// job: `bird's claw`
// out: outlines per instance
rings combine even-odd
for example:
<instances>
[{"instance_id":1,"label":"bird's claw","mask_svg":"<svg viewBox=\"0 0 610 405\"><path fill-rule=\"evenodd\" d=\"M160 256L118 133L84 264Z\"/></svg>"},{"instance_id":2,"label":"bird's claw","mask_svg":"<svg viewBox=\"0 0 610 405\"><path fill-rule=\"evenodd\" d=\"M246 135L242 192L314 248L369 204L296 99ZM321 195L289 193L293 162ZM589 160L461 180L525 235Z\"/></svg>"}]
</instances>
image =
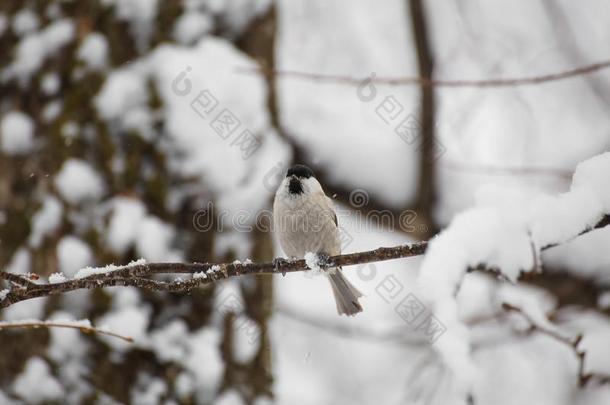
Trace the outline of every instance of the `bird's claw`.
<instances>
[{"instance_id":1,"label":"bird's claw","mask_svg":"<svg viewBox=\"0 0 610 405\"><path fill-rule=\"evenodd\" d=\"M317 256L317 262L319 266L323 268L327 267L331 264L330 261L330 257L328 254L322 253L318 253Z\"/></svg>"},{"instance_id":2,"label":"bird's claw","mask_svg":"<svg viewBox=\"0 0 610 405\"><path fill-rule=\"evenodd\" d=\"M277 257L273 259L272 264L273 262L275 272L279 272L280 271L280 267L284 267L289 261L285 259L280 257ZM282 276L285 276L286 272L286 271L284 268L281 272Z\"/></svg>"}]
</instances>

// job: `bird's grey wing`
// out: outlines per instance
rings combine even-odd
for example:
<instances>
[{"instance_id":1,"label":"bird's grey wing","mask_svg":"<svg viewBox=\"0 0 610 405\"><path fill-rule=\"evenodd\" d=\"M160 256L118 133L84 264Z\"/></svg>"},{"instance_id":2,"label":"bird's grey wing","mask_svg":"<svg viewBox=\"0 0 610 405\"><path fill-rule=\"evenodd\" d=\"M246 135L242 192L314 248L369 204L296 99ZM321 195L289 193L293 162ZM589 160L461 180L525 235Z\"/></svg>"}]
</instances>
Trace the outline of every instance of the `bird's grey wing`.
<instances>
[{"instance_id":1,"label":"bird's grey wing","mask_svg":"<svg viewBox=\"0 0 610 405\"><path fill-rule=\"evenodd\" d=\"M326 201L334 222L337 228L338 228L338 221L337 217L332 200L328 197L326 197Z\"/></svg>"}]
</instances>

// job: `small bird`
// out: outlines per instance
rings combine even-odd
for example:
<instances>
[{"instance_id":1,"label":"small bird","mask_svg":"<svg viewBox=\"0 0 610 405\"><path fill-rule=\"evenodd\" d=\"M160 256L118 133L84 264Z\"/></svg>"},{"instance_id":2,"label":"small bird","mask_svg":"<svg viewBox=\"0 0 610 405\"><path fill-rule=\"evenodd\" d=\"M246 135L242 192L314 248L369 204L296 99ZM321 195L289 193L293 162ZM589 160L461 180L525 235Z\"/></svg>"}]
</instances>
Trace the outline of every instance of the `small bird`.
<instances>
[{"instance_id":1,"label":"small bird","mask_svg":"<svg viewBox=\"0 0 610 405\"><path fill-rule=\"evenodd\" d=\"M341 245L339 234L337 218L331 199L327 197L311 169L304 165L298 164L291 167L276 192L273 206L274 216L274 228L278 236L279 242L285 254L292 258L303 258L309 251L323 256L333 256L341 253ZM331 284L335 299L338 313L352 316L362 311L358 298L363 296L343 275L340 268L328 269L328 278Z\"/></svg>"}]
</instances>

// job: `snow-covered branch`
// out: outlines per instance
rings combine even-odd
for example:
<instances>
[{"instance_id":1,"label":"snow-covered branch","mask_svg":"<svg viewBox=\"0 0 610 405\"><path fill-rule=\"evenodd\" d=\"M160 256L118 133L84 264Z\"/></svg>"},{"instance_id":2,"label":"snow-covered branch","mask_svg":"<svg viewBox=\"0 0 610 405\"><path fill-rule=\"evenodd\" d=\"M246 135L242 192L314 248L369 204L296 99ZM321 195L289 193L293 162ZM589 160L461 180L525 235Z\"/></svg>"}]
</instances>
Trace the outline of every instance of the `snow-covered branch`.
<instances>
[{"instance_id":1,"label":"snow-covered branch","mask_svg":"<svg viewBox=\"0 0 610 405\"><path fill-rule=\"evenodd\" d=\"M0 278L15 284L11 289L0 291L0 307L4 308L18 302L39 297L54 295L82 289L90 289L117 286L130 286L159 292L186 292L198 287L204 286L226 278L252 274L282 274L310 270L305 260L293 260L275 259L274 261L258 263L235 261L231 263L147 263L142 259L123 266L110 266L95 268L86 268L79 271L73 279L54 279L52 283L37 283L32 280L39 277L32 274L30 280L24 276L6 272L0 272ZM321 269L340 266L348 266L424 255L429 243L424 241L391 247L381 247L374 250L344 254L321 259L319 265ZM172 281L163 281L146 278L157 274L185 274L193 276L185 280L178 278ZM582 230L581 234L606 226L610 223L610 215L607 215L594 226ZM473 266L471 270L501 273L500 269L489 267L482 263L477 266ZM542 246L542 251L556 245Z\"/></svg>"},{"instance_id":2,"label":"snow-covered branch","mask_svg":"<svg viewBox=\"0 0 610 405\"><path fill-rule=\"evenodd\" d=\"M610 375L590 372L585 372L585 367L586 351L580 348L583 336L579 335L573 338L566 337L554 330L536 322L536 320L520 307L507 303L503 303L502 307L505 311L510 312L517 313L527 321L529 327L527 332L535 332L543 334L570 348L574 353L578 361L578 382L580 387L584 387L588 383L592 383L605 384L610 383Z\"/></svg>"},{"instance_id":3,"label":"snow-covered branch","mask_svg":"<svg viewBox=\"0 0 610 405\"><path fill-rule=\"evenodd\" d=\"M610 169L610 151L578 164L569 191L556 196L540 194L527 195L518 191L493 187L481 190L476 203L472 208L456 216L448 227L429 243L426 255L421 265L418 280L422 298L447 330L442 339L438 339L434 345L456 380L456 389L463 394L470 392L477 377L477 367L472 358L468 327L459 316L457 294L468 272L474 268L479 269L481 264L497 273L499 278L516 282L525 273L536 273L542 270L540 252L570 241L591 229L608 225L610 208L610 193L607 186L607 175Z\"/></svg>"}]
</instances>

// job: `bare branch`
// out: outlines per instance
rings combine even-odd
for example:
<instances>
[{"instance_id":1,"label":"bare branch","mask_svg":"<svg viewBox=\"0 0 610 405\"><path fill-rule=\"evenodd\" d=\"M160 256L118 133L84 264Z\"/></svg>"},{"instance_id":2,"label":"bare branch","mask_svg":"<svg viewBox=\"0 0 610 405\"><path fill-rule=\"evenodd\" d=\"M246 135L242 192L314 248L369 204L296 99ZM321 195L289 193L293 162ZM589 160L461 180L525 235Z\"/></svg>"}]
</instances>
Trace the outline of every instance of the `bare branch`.
<instances>
[{"instance_id":1,"label":"bare branch","mask_svg":"<svg viewBox=\"0 0 610 405\"><path fill-rule=\"evenodd\" d=\"M0 301L0 309L21 301L83 289L91 289L116 286L130 286L160 292L186 292L198 287L205 286L226 278L254 274L281 274L309 270L305 260L291 260L277 259L273 261L258 263L236 261L232 263L136 263L123 266L113 267L109 270L93 269L92 274L81 278L76 278L53 284L28 282L27 286L22 284L17 288L10 289ZM424 241L392 247L383 247L373 250L333 256L320 261L319 265L321 269L362 264L423 255L429 242ZM191 278L184 280L178 278L172 281L162 281L146 278L157 274L190 274ZM594 226L581 232L583 234L610 224L610 215L606 215ZM501 270L481 264L470 269L470 271L483 271L501 274ZM24 277L6 272L0 272L0 278L8 281L19 280L23 283ZM541 250L549 249L557 245L549 245L541 248Z\"/></svg>"},{"instance_id":2,"label":"bare branch","mask_svg":"<svg viewBox=\"0 0 610 405\"><path fill-rule=\"evenodd\" d=\"M546 335L568 347L573 351L578 361L578 383L581 388L590 382L595 382L599 384L605 384L610 383L610 375L595 373L589 373L585 372L585 364L586 352L579 347L582 340L583 336L579 335L574 338L570 338L563 336L554 330L548 328L538 324L536 322L532 317L520 308L508 303L503 303L502 307L505 311L517 313L523 317L529 323L529 332L537 332Z\"/></svg>"},{"instance_id":3,"label":"bare branch","mask_svg":"<svg viewBox=\"0 0 610 405\"><path fill-rule=\"evenodd\" d=\"M508 87L539 84L549 82L557 81L589 74L609 68L610 68L610 60L605 60L600 62L560 72L528 77L481 80L467 80L463 79L455 80L431 79L423 77L379 77L375 76L367 77L353 77L341 75L325 74L286 70L276 70L257 68L238 68L237 71L244 73L260 73L270 76L287 77L312 81L352 85L358 85L367 80L372 83L398 86L405 85L414 85L434 87L470 87L487 88Z\"/></svg>"},{"instance_id":4,"label":"bare branch","mask_svg":"<svg viewBox=\"0 0 610 405\"><path fill-rule=\"evenodd\" d=\"M134 341L133 338L102 329L94 327L87 321L48 321L26 320L27 321L22 321L0 322L0 330L17 329L27 329L50 328L56 327L59 328L66 328L77 329L84 333L94 333L101 334L124 340L131 343Z\"/></svg>"},{"instance_id":5,"label":"bare branch","mask_svg":"<svg viewBox=\"0 0 610 405\"><path fill-rule=\"evenodd\" d=\"M549 176L567 180L571 179L573 171L566 170L558 168L546 167L518 167L504 166L476 165L464 164L451 161L443 161L439 163L444 168L452 170L469 173L487 175L527 176Z\"/></svg>"}]
</instances>

